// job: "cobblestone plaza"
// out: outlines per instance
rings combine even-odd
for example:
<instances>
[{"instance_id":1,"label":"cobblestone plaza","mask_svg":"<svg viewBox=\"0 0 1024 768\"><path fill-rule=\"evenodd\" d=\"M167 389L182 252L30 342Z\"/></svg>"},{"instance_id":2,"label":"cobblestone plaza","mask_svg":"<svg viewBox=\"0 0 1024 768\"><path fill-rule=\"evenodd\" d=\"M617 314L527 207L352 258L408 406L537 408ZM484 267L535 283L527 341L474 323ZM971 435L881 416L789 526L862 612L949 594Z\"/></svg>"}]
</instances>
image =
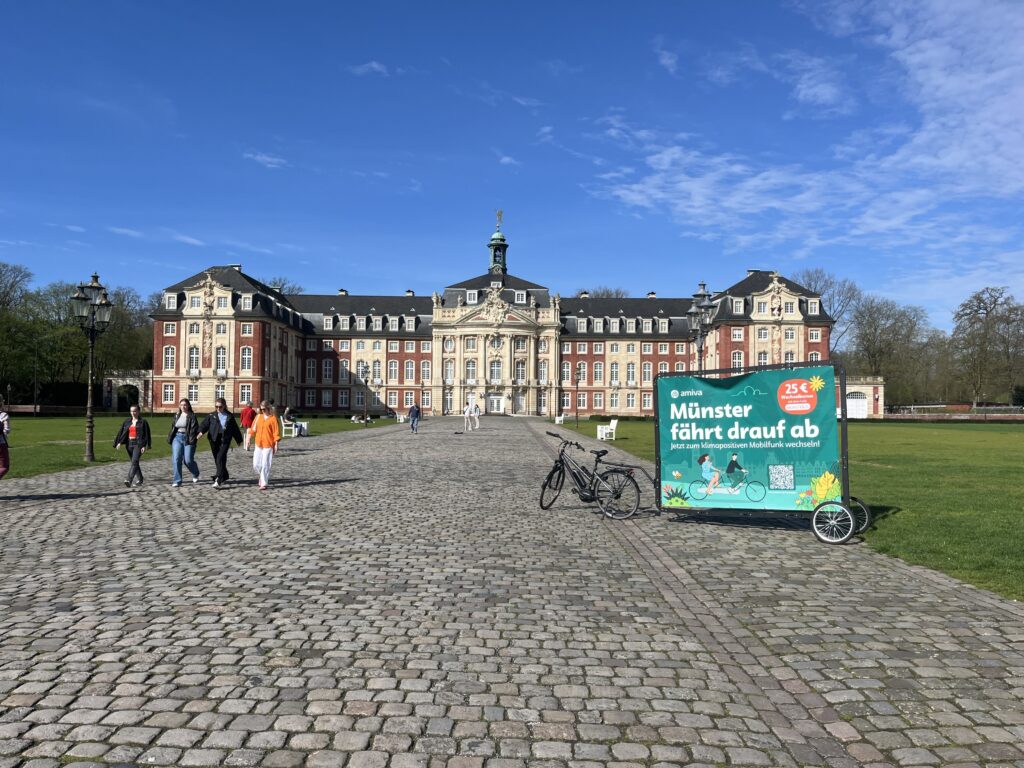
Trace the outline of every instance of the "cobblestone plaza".
<instances>
[{"instance_id":1,"label":"cobblestone plaza","mask_svg":"<svg viewBox=\"0 0 1024 768\"><path fill-rule=\"evenodd\" d=\"M547 513L536 502L556 445L539 419L484 418L481 431L460 435L462 418L429 418L416 436L402 425L284 442L268 493L258 493L244 451L232 454L232 483L219 493L209 485L210 455L200 455L203 483L172 490L166 462L146 463L146 485L130 491L122 488L123 464L3 482L0 493L0 768L26 765L343 766L350 768L627 768L681 766L1024 765L1024 610L1019 604L872 552L864 545L824 546L802 525L767 521L696 521L645 512L627 523L606 521L566 492Z\"/></svg>"}]
</instances>

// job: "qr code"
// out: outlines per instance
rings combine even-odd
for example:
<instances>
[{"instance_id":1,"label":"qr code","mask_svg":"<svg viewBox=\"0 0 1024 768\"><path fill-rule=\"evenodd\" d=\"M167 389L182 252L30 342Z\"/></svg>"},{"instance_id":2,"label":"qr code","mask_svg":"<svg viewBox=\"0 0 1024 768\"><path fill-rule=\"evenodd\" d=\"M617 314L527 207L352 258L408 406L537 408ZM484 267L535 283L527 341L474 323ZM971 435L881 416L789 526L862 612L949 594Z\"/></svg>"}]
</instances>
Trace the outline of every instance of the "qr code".
<instances>
[{"instance_id":1,"label":"qr code","mask_svg":"<svg viewBox=\"0 0 1024 768\"><path fill-rule=\"evenodd\" d=\"M793 490L795 486L794 468L793 465L768 465L769 481L769 488L772 490Z\"/></svg>"}]
</instances>

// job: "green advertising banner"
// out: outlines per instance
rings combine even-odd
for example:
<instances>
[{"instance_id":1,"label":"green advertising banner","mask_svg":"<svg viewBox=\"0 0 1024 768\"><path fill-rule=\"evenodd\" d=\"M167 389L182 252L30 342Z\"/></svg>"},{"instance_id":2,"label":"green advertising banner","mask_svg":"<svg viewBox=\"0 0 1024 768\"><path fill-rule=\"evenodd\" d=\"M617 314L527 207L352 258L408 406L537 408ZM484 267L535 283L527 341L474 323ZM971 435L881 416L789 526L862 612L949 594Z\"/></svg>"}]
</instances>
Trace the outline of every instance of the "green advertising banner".
<instances>
[{"instance_id":1,"label":"green advertising banner","mask_svg":"<svg viewBox=\"0 0 1024 768\"><path fill-rule=\"evenodd\" d=\"M716 379L677 375L659 376L656 381L656 426L658 457L659 503L661 508L700 507L731 509L812 510L822 501L842 498L834 370L830 365L762 371Z\"/></svg>"}]
</instances>

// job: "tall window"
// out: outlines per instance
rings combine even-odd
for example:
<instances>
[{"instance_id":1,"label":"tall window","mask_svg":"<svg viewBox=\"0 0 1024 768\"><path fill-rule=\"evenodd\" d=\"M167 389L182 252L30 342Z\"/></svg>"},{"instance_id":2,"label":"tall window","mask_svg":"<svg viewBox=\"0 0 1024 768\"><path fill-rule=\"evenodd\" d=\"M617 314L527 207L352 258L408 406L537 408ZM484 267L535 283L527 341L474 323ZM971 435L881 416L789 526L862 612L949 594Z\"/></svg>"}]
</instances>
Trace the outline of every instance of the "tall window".
<instances>
[{"instance_id":1,"label":"tall window","mask_svg":"<svg viewBox=\"0 0 1024 768\"><path fill-rule=\"evenodd\" d=\"M216 398L222 398L226 399L226 388L224 384L216 384L214 394Z\"/></svg>"},{"instance_id":2,"label":"tall window","mask_svg":"<svg viewBox=\"0 0 1024 768\"><path fill-rule=\"evenodd\" d=\"M330 408L332 405L332 390L328 389L321 390L321 406L325 408Z\"/></svg>"},{"instance_id":3,"label":"tall window","mask_svg":"<svg viewBox=\"0 0 1024 768\"><path fill-rule=\"evenodd\" d=\"M743 353L740 351L733 351L731 357L731 363L733 368L741 368L743 365Z\"/></svg>"},{"instance_id":4,"label":"tall window","mask_svg":"<svg viewBox=\"0 0 1024 768\"><path fill-rule=\"evenodd\" d=\"M466 360L466 379L471 381L476 379L477 364L475 359Z\"/></svg>"},{"instance_id":5,"label":"tall window","mask_svg":"<svg viewBox=\"0 0 1024 768\"><path fill-rule=\"evenodd\" d=\"M619 395L616 391L609 394L609 407L612 409L617 409L619 406Z\"/></svg>"},{"instance_id":6,"label":"tall window","mask_svg":"<svg viewBox=\"0 0 1024 768\"><path fill-rule=\"evenodd\" d=\"M316 404L316 390L312 389L306 389L304 397L305 397L305 405L308 407L314 407Z\"/></svg>"},{"instance_id":7,"label":"tall window","mask_svg":"<svg viewBox=\"0 0 1024 768\"><path fill-rule=\"evenodd\" d=\"M636 372L635 374L636 364L631 362L626 365L627 375L627 382L634 382L635 384L636 378Z\"/></svg>"},{"instance_id":8,"label":"tall window","mask_svg":"<svg viewBox=\"0 0 1024 768\"><path fill-rule=\"evenodd\" d=\"M220 346L215 349L215 368L219 370L225 370L227 367L227 348Z\"/></svg>"},{"instance_id":9,"label":"tall window","mask_svg":"<svg viewBox=\"0 0 1024 768\"><path fill-rule=\"evenodd\" d=\"M404 368L404 383L411 383L415 381L415 370L416 366L414 360L406 360Z\"/></svg>"},{"instance_id":10,"label":"tall window","mask_svg":"<svg viewBox=\"0 0 1024 768\"><path fill-rule=\"evenodd\" d=\"M374 360L372 363L372 378L375 380L381 379L381 367L382 365L380 360Z\"/></svg>"},{"instance_id":11,"label":"tall window","mask_svg":"<svg viewBox=\"0 0 1024 768\"><path fill-rule=\"evenodd\" d=\"M525 381L526 377L526 361L518 358L514 363L514 378L518 381Z\"/></svg>"},{"instance_id":12,"label":"tall window","mask_svg":"<svg viewBox=\"0 0 1024 768\"><path fill-rule=\"evenodd\" d=\"M757 364L760 366L768 364L768 352L762 351L757 353Z\"/></svg>"},{"instance_id":13,"label":"tall window","mask_svg":"<svg viewBox=\"0 0 1024 768\"><path fill-rule=\"evenodd\" d=\"M246 403L252 400L252 384L242 384L239 388L239 398L241 403Z\"/></svg>"},{"instance_id":14,"label":"tall window","mask_svg":"<svg viewBox=\"0 0 1024 768\"><path fill-rule=\"evenodd\" d=\"M333 383L333 360L329 358L323 360L322 363L323 383Z\"/></svg>"},{"instance_id":15,"label":"tall window","mask_svg":"<svg viewBox=\"0 0 1024 768\"><path fill-rule=\"evenodd\" d=\"M199 388L198 384L189 384L187 387L187 393L186 397L194 404L198 402L199 398Z\"/></svg>"},{"instance_id":16,"label":"tall window","mask_svg":"<svg viewBox=\"0 0 1024 768\"><path fill-rule=\"evenodd\" d=\"M587 409L587 392L577 392L577 409Z\"/></svg>"},{"instance_id":17,"label":"tall window","mask_svg":"<svg viewBox=\"0 0 1024 768\"><path fill-rule=\"evenodd\" d=\"M188 370L198 370L200 367L200 351L199 347L194 346L188 348Z\"/></svg>"},{"instance_id":18,"label":"tall window","mask_svg":"<svg viewBox=\"0 0 1024 768\"><path fill-rule=\"evenodd\" d=\"M784 354L784 364L790 364L795 361L795 357L794 353L790 351Z\"/></svg>"},{"instance_id":19,"label":"tall window","mask_svg":"<svg viewBox=\"0 0 1024 768\"><path fill-rule=\"evenodd\" d=\"M604 401L604 397L602 392L595 392L593 396L593 407L598 410L603 408Z\"/></svg>"},{"instance_id":20,"label":"tall window","mask_svg":"<svg viewBox=\"0 0 1024 768\"><path fill-rule=\"evenodd\" d=\"M602 383L604 376L604 363L600 362L595 362L593 368L593 380L595 384Z\"/></svg>"},{"instance_id":21,"label":"tall window","mask_svg":"<svg viewBox=\"0 0 1024 768\"><path fill-rule=\"evenodd\" d=\"M490 379L493 381L499 381L502 377L502 364L501 360L492 360L490 363Z\"/></svg>"},{"instance_id":22,"label":"tall window","mask_svg":"<svg viewBox=\"0 0 1024 768\"><path fill-rule=\"evenodd\" d=\"M388 363L388 378L389 382L397 382L398 380L399 364L397 360L390 360Z\"/></svg>"},{"instance_id":23,"label":"tall window","mask_svg":"<svg viewBox=\"0 0 1024 768\"><path fill-rule=\"evenodd\" d=\"M163 403L171 403L175 402L175 384L163 384Z\"/></svg>"},{"instance_id":24,"label":"tall window","mask_svg":"<svg viewBox=\"0 0 1024 768\"><path fill-rule=\"evenodd\" d=\"M338 390L338 407L343 409L349 407L350 390L346 389Z\"/></svg>"},{"instance_id":25,"label":"tall window","mask_svg":"<svg viewBox=\"0 0 1024 768\"><path fill-rule=\"evenodd\" d=\"M562 363L561 368L561 378L563 382L571 381L571 364L567 361Z\"/></svg>"},{"instance_id":26,"label":"tall window","mask_svg":"<svg viewBox=\"0 0 1024 768\"><path fill-rule=\"evenodd\" d=\"M546 383L548 379L548 360L541 360L538 365L538 373L539 379L541 383Z\"/></svg>"},{"instance_id":27,"label":"tall window","mask_svg":"<svg viewBox=\"0 0 1024 768\"><path fill-rule=\"evenodd\" d=\"M446 359L443 364L444 378L447 382L453 381L455 377L455 361L451 359Z\"/></svg>"},{"instance_id":28,"label":"tall window","mask_svg":"<svg viewBox=\"0 0 1024 768\"><path fill-rule=\"evenodd\" d=\"M651 362L644 362L642 365L642 382L648 382L652 381L652 375L653 367Z\"/></svg>"},{"instance_id":29,"label":"tall window","mask_svg":"<svg viewBox=\"0 0 1024 768\"><path fill-rule=\"evenodd\" d=\"M636 406L636 396L634 392L629 392L626 396L626 405L627 409L634 409Z\"/></svg>"},{"instance_id":30,"label":"tall window","mask_svg":"<svg viewBox=\"0 0 1024 768\"><path fill-rule=\"evenodd\" d=\"M252 347L242 347L240 350L240 367L242 371L252 371L253 367L253 351Z\"/></svg>"},{"instance_id":31,"label":"tall window","mask_svg":"<svg viewBox=\"0 0 1024 768\"><path fill-rule=\"evenodd\" d=\"M429 383L431 378L431 364L429 360L423 360L420 365L420 379L422 383Z\"/></svg>"},{"instance_id":32,"label":"tall window","mask_svg":"<svg viewBox=\"0 0 1024 768\"><path fill-rule=\"evenodd\" d=\"M345 383L349 382L350 378L349 362L347 359L339 360L339 383Z\"/></svg>"},{"instance_id":33,"label":"tall window","mask_svg":"<svg viewBox=\"0 0 1024 768\"><path fill-rule=\"evenodd\" d=\"M612 362L609 367L610 373L610 379L613 384L617 384L619 380L619 362Z\"/></svg>"},{"instance_id":34,"label":"tall window","mask_svg":"<svg viewBox=\"0 0 1024 768\"><path fill-rule=\"evenodd\" d=\"M577 366L577 372L580 383L585 383L587 379L587 364L584 362L579 362Z\"/></svg>"},{"instance_id":35,"label":"tall window","mask_svg":"<svg viewBox=\"0 0 1024 768\"><path fill-rule=\"evenodd\" d=\"M175 364L176 348L172 346L167 346L163 348L163 368L164 372L169 372L174 370Z\"/></svg>"},{"instance_id":36,"label":"tall window","mask_svg":"<svg viewBox=\"0 0 1024 768\"><path fill-rule=\"evenodd\" d=\"M369 368L366 362L361 360L356 363L356 372L357 378L364 383L369 373Z\"/></svg>"}]
</instances>

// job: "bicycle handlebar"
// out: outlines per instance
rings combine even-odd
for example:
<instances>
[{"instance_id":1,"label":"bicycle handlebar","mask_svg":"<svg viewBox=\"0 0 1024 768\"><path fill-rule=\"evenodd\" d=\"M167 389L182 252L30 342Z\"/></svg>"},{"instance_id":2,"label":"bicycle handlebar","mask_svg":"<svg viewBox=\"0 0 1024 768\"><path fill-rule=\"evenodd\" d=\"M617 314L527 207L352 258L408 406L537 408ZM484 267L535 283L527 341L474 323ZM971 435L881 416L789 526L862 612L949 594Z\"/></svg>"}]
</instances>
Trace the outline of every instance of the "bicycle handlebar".
<instances>
[{"instance_id":1,"label":"bicycle handlebar","mask_svg":"<svg viewBox=\"0 0 1024 768\"><path fill-rule=\"evenodd\" d=\"M585 450L582 445L577 442L567 440L562 436L558 434L548 431L544 431L548 435L554 437L560 440L564 443L570 446L574 446L576 448L581 451Z\"/></svg>"},{"instance_id":2,"label":"bicycle handlebar","mask_svg":"<svg viewBox=\"0 0 1024 768\"><path fill-rule=\"evenodd\" d=\"M548 431L545 431L547 435L561 439L561 437L559 434Z\"/></svg>"}]
</instances>

